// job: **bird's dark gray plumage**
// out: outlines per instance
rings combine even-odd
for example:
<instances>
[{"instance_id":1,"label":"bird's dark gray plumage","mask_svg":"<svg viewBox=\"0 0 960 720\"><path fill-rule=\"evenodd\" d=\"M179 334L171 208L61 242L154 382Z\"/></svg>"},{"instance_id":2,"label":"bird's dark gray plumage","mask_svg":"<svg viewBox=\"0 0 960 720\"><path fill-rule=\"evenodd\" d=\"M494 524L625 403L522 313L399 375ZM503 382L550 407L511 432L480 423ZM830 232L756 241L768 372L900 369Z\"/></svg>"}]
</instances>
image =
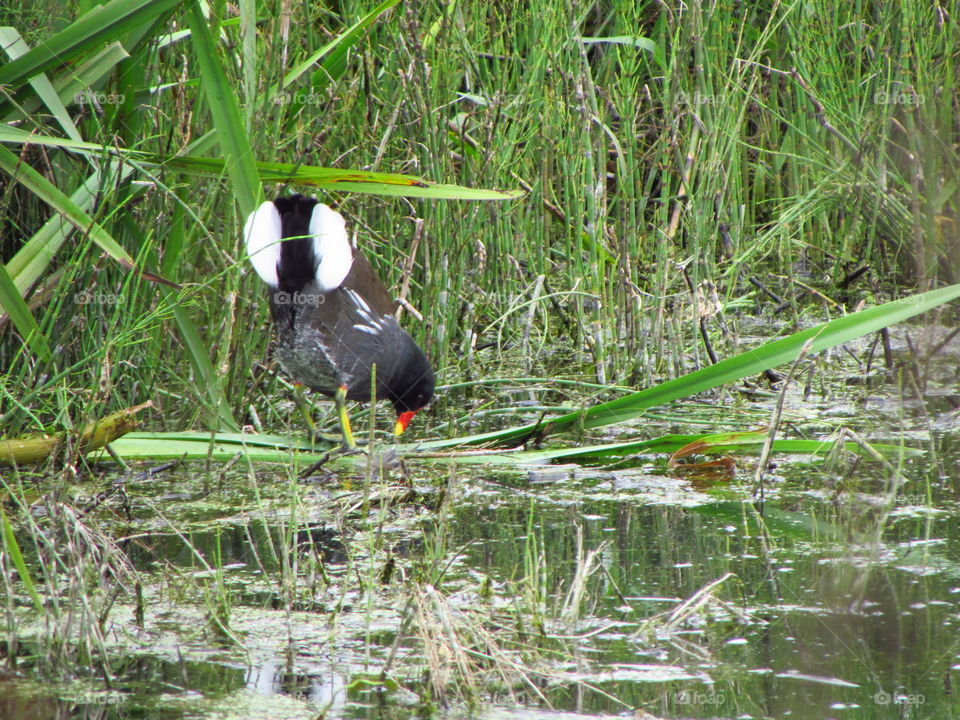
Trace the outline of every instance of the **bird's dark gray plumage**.
<instances>
[{"instance_id":1,"label":"bird's dark gray plumage","mask_svg":"<svg viewBox=\"0 0 960 720\"><path fill-rule=\"evenodd\" d=\"M407 412L406 422L432 399L434 388L434 373L424 353L394 318L392 300L365 256L349 244L341 216L312 198L295 195L264 203L248 220L244 231L253 266L270 287L270 310L278 333L277 356L284 370L293 380L332 397L340 387L346 387L348 400L370 401L373 367L376 374L376 399L390 399L401 419Z\"/></svg>"}]
</instances>

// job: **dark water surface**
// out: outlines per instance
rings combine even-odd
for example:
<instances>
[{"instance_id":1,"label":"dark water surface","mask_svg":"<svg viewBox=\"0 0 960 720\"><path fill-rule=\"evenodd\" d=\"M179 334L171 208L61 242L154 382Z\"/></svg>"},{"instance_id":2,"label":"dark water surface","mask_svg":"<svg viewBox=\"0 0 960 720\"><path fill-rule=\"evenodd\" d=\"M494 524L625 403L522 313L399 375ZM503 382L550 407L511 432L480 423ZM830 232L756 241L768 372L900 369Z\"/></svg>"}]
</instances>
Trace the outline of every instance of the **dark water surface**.
<instances>
[{"instance_id":1,"label":"dark water surface","mask_svg":"<svg viewBox=\"0 0 960 720\"><path fill-rule=\"evenodd\" d=\"M435 512L437 478L421 486L420 503L379 510L393 565L408 573L445 543L443 587L451 607L489 603L491 619L512 603L520 607L528 641L557 651L538 660L537 691L522 687L497 693L501 704L521 703L527 710L489 708L480 714L579 713L634 716L639 711L670 718L822 718L953 717L960 705L960 537L955 474L936 478L926 456L906 464L907 483L891 503L881 466L867 463L843 478L821 461L782 464L767 481L763 503L751 502L747 471L738 482L706 485L657 474L651 466L611 470L569 466L501 471L478 469L454 473L448 515ZM382 556L361 557L371 541L346 537L335 521L291 517L282 505L261 498L258 513L204 513L211 501L245 497L232 486L190 493L191 482L181 476L126 490L154 500L135 508L127 551L135 567L158 587L147 590L145 629L137 629L130 607L118 602L108 619L109 688L97 676L41 683L32 666L40 645L20 645L20 671L0 677L0 717L12 720L46 717L137 718L290 717L405 717L442 710L442 703L423 705L426 681L421 646L407 638L396 644L404 596L399 578L376 578L374 585L398 589L370 599L349 586L350 573L385 572ZM195 593L218 573L231 600L229 626L244 649L209 631L209 604ZM275 580L284 559L276 549L297 546L300 592L287 604ZM597 553L578 606L565 612L577 562L578 554ZM340 490L300 484L298 513L330 503ZM156 506L193 521L185 537L156 522ZM957 468L956 449L948 438L940 442L940 467ZM682 602L722 578L688 613L668 617ZM393 650L393 682L378 675ZM215 566L202 568L197 553Z\"/></svg>"},{"instance_id":2,"label":"dark water surface","mask_svg":"<svg viewBox=\"0 0 960 720\"><path fill-rule=\"evenodd\" d=\"M192 467L126 480L123 490L91 502L112 480L92 477L77 486L73 544L103 540L93 563L56 576L60 602L41 618L22 589L8 603L0 649L0 719L71 718L410 718L445 714L494 718L572 718L578 715L669 718L960 718L960 445L956 392L934 392L919 402L874 400L854 408L831 401L818 408L826 431L849 418L880 431L872 440L896 444L899 436L926 453L882 464L845 453L833 459L777 457L755 499L752 458L742 459L731 476L672 475L663 457L634 458L608 467L451 465L407 459L408 475L365 481L361 473L298 479L295 472L268 466L209 476ZM83 600L71 595L71 572L88 584ZM126 570L107 573L107 556L123 558ZM34 542L18 535L29 565Z\"/></svg>"}]
</instances>

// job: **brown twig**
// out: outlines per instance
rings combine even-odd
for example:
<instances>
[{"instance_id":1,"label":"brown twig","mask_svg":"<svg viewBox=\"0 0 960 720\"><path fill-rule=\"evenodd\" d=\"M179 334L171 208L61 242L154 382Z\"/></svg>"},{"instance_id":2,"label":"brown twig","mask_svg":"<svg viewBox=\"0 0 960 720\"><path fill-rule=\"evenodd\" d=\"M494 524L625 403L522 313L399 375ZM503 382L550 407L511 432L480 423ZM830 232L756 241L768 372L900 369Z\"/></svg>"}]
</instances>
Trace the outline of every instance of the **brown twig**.
<instances>
[{"instance_id":1,"label":"brown twig","mask_svg":"<svg viewBox=\"0 0 960 720\"><path fill-rule=\"evenodd\" d=\"M399 321L404 309L408 309L422 320L422 316L414 310L407 300L407 296L409 292L410 282L415 260L416 253L423 233L423 220L420 218L414 218L414 231L411 243L410 251L405 261L401 279L401 287L398 299L398 306L395 312L395 318Z\"/></svg>"}]
</instances>

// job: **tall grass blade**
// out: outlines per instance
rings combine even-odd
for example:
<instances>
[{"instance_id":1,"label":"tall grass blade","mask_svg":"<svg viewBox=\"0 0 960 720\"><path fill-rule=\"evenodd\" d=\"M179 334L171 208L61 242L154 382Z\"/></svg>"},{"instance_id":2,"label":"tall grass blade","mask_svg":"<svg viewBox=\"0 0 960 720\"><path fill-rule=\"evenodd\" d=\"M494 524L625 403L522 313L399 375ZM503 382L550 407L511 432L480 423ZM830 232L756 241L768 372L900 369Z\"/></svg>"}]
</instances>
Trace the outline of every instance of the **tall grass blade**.
<instances>
[{"instance_id":1,"label":"tall grass blade","mask_svg":"<svg viewBox=\"0 0 960 720\"><path fill-rule=\"evenodd\" d=\"M0 505L0 524L2 528L3 546L6 553L11 559L20 577L19 578L38 612L43 613L43 603L37 591L18 544L12 526L2 505Z\"/></svg>"},{"instance_id":2,"label":"tall grass blade","mask_svg":"<svg viewBox=\"0 0 960 720\"><path fill-rule=\"evenodd\" d=\"M185 309L181 307L171 292L165 290L174 313L174 317L197 380L201 387L205 388L207 417L206 424L211 430L226 429L235 431L239 430L239 426L233 415L223 389L223 378L215 369L210 359L208 350L202 340L195 324ZM197 395L202 398L202 394Z\"/></svg>"},{"instance_id":3,"label":"tall grass blade","mask_svg":"<svg viewBox=\"0 0 960 720\"><path fill-rule=\"evenodd\" d=\"M400 0L386 0L366 15L292 69L283 79L283 89L287 88L297 81L301 76L322 59L326 58L319 71L329 80L337 80L343 73L344 59L347 53L359 40L363 35L364 31L384 13L398 4Z\"/></svg>"}]
</instances>

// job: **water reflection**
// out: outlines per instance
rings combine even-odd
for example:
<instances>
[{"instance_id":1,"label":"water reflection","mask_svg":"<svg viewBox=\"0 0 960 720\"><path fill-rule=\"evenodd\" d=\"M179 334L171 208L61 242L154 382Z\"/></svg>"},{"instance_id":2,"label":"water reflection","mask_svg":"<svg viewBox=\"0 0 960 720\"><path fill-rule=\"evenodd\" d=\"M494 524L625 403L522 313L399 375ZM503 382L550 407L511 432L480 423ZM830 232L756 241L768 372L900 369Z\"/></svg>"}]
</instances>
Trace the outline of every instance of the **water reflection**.
<instances>
[{"instance_id":1,"label":"water reflection","mask_svg":"<svg viewBox=\"0 0 960 720\"><path fill-rule=\"evenodd\" d=\"M313 668L309 671L299 670L291 664L291 660L272 659L263 663L250 667L246 673L245 682L248 688L262 695L283 694L307 701L318 707L326 708L328 712L335 712L343 708L347 698L346 693L347 684L345 679L331 668L321 671Z\"/></svg>"}]
</instances>

